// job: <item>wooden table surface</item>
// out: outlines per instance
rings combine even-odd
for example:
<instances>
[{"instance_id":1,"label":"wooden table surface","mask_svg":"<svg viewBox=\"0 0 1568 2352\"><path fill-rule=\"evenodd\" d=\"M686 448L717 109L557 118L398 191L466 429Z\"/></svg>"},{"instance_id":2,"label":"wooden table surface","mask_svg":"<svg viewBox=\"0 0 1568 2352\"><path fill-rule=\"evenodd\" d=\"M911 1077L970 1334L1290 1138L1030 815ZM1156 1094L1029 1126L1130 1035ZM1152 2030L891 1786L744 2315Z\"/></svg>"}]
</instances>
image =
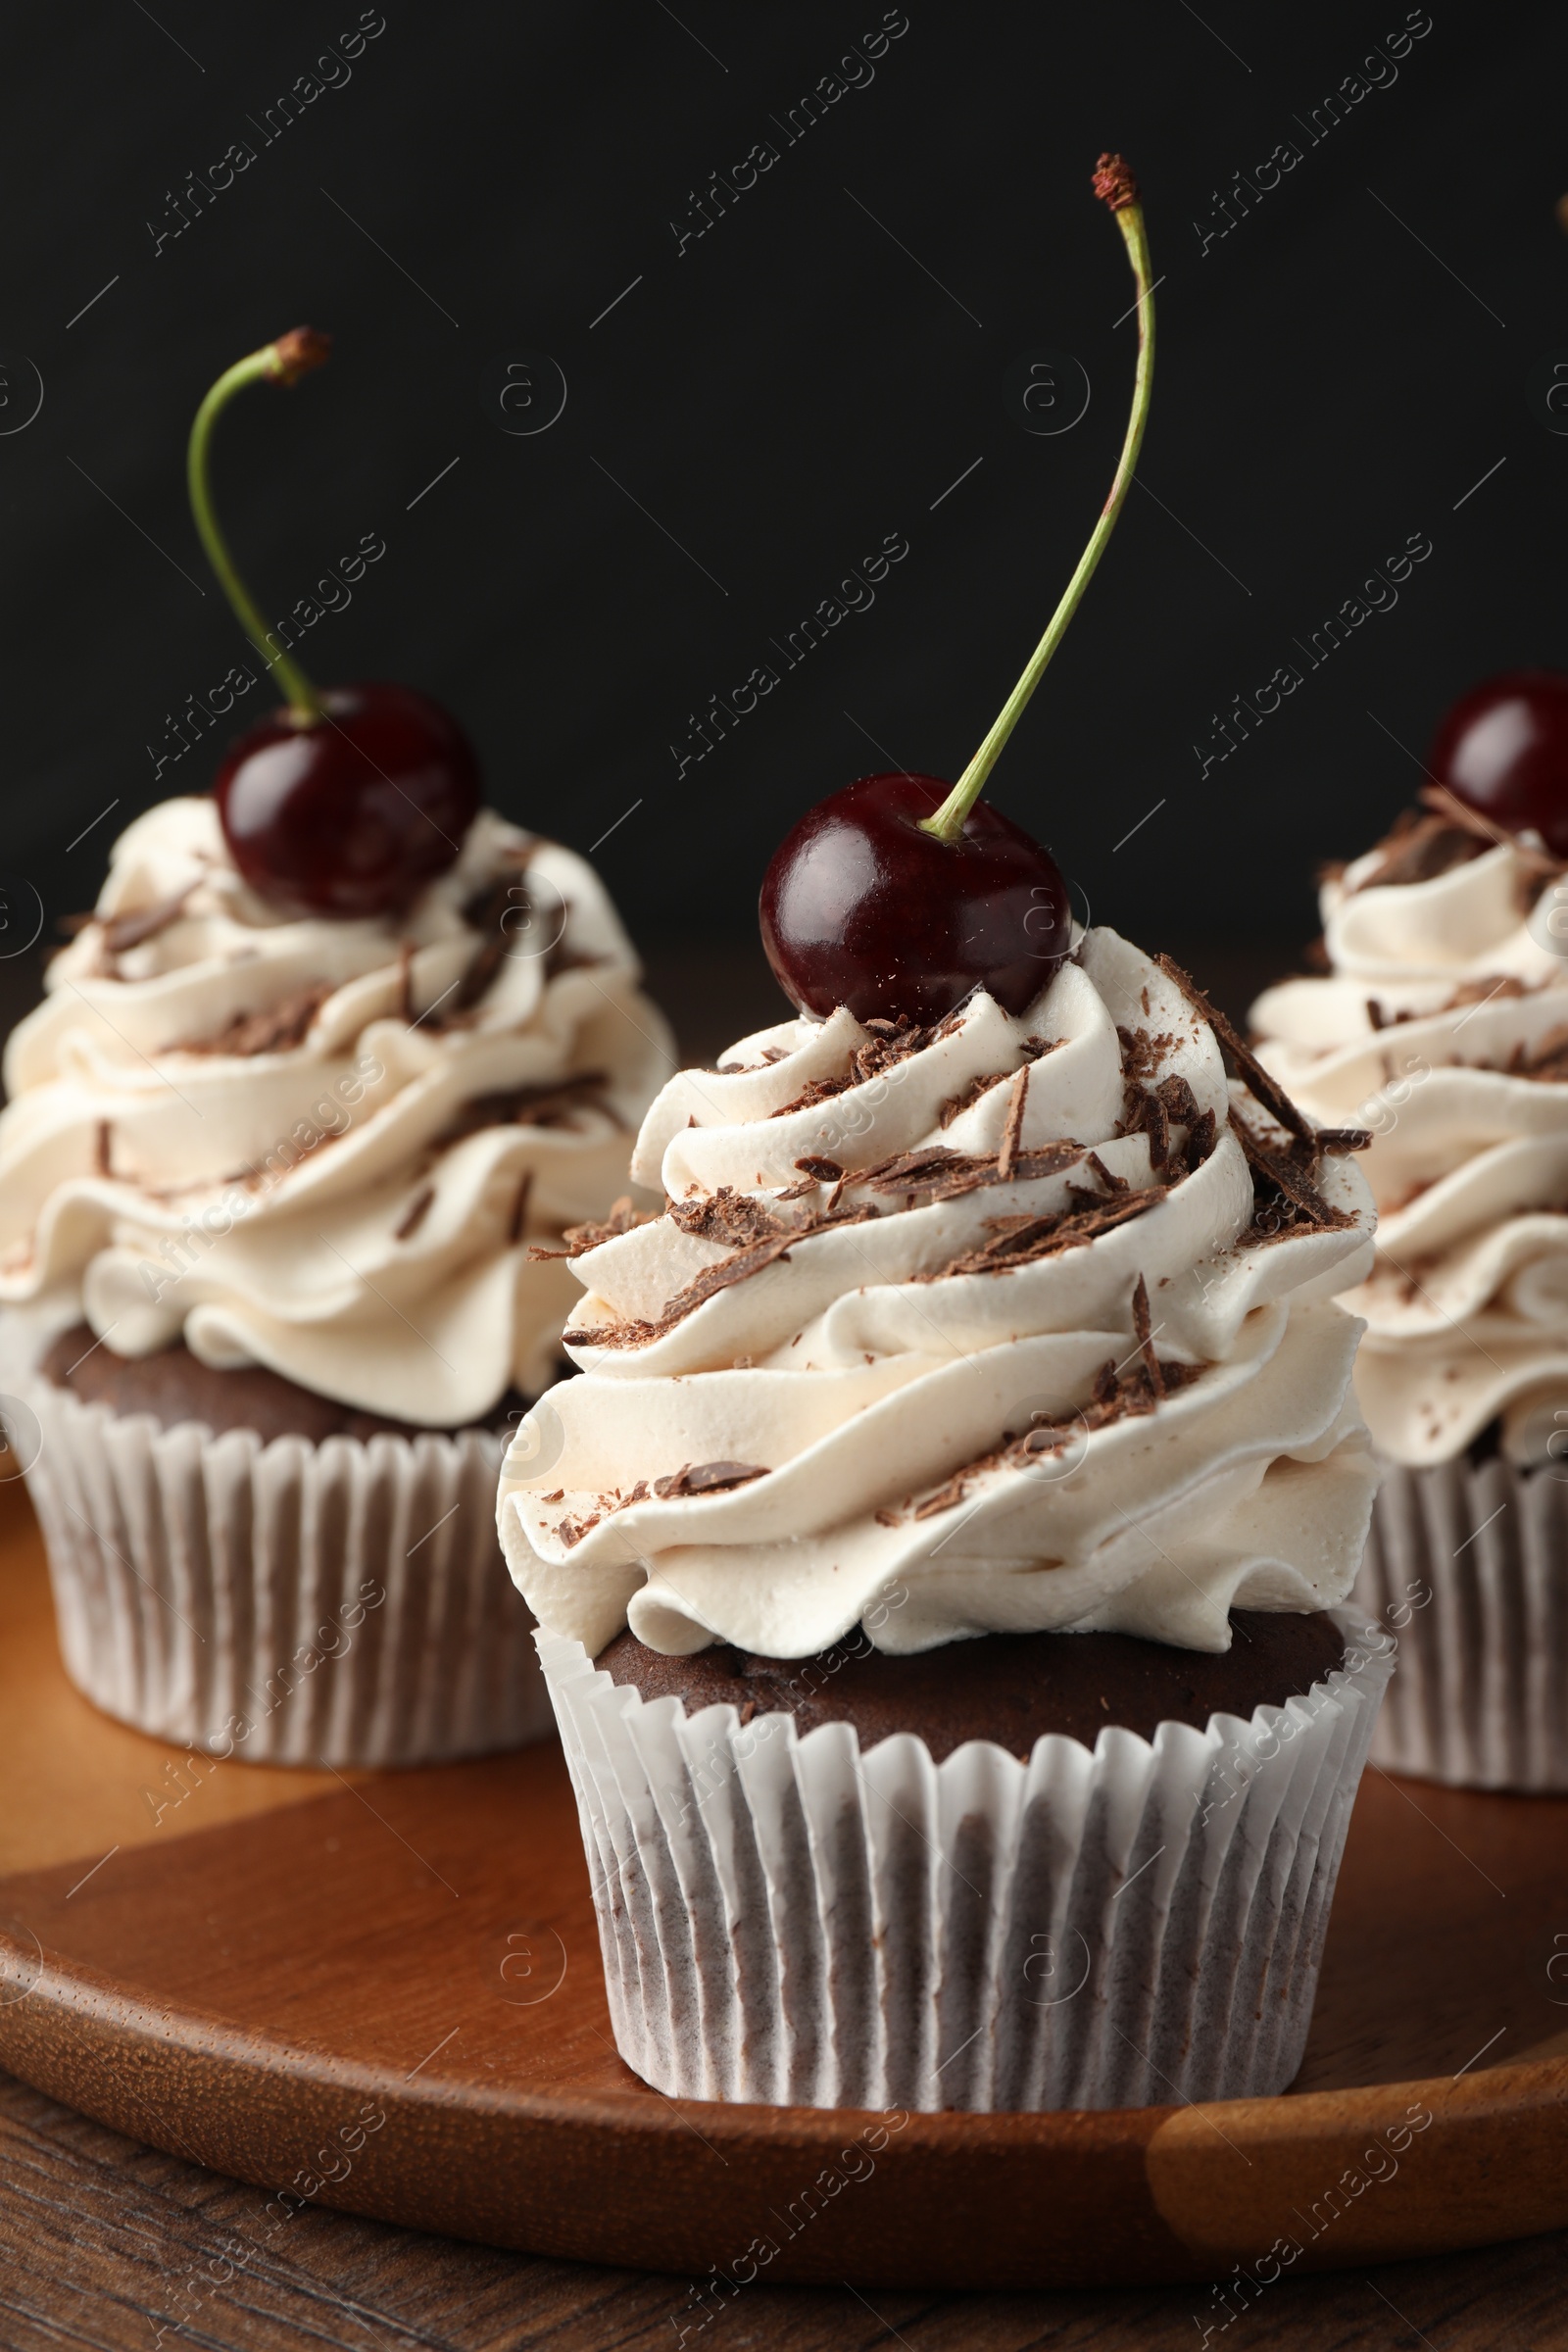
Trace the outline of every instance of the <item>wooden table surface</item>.
<instances>
[{"instance_id":1,"label":"wooden table surface","mask_svg":"<svg viewBox=\"0 0 1568 2352\"><path fill-rule=\"evenodd\" d=\"M15 2083L0 2083L0 2344L9 2352L80 2345L137 2352L173 2344L176 2295L188 2342L231 2352L608 2352L611 2347L678 2347L688 2282L494 2252L310 2207L297 2213L282 2243L262 2220L267 2194L136 2146ZM1568 2343L1568 2233L1450 2258L1281 2282L1235 2327L1235 2344L1321 2352L1349 2344L1444 2352L1540 2352ZM753 2286L690 2343L710 2352L907 2344L931 2352L956 2347L1093 2347L1095 2352L1193 2352L1208 2296L1193 2288L1118 2293L941 2296ZM197 2308L185 2282L205 2276L212 2284Z\"/></svg>"},{"instance_id":2,"label":"wooden table surface","mask_svg":"<svg viewBox=\"0 0 1568 2352\"><path fill-rule=\"evenodd\" d=\"M0 2077L0 2352L78 2345L138 2352L184 2339L224 2352L413 2352L609 2351L615 2346L679 2347L690 2302L687 2280L537 2259L416 2234L313 2206L296 2213L283 2239L263 2220L266 2193L144 2148ZM1322 2352L1350 2344L1446 2352L1540 2352L1568 2343L1568 2232L1462 2255L1279 2282L1234 2326L1236 2343ZM905 2344L935 2352L954 2347L1094 2347L1094 2352L1159 2352L1202 2344L1208 2294L1189 2287L1123 2293L865 2296L847 2288L770 2288L756 2284L688 2342L710 2352ZM134 1830L143 1783L159 1775L166 1749L99 1717L59 1676L18 1687L37 1628L0 1626L0 1712L24 1705L38 1735L11 1775L0 1809L0 1872L58 1851L59 1820L85 1807L110 1838ZM715 1001L731 1008L726 1034L769 1018L766 987L738 953L715 996L708 957L673 957L654 976L689 1043L706 1059L718 1038L706 1035ZM281 1778L302 1797L320 1785L317 1776L229 1768L220 1801L236 1813L275 1802ZM1253 973L1211 975L1240 1011Z\"/></svg>"}]
</instances>

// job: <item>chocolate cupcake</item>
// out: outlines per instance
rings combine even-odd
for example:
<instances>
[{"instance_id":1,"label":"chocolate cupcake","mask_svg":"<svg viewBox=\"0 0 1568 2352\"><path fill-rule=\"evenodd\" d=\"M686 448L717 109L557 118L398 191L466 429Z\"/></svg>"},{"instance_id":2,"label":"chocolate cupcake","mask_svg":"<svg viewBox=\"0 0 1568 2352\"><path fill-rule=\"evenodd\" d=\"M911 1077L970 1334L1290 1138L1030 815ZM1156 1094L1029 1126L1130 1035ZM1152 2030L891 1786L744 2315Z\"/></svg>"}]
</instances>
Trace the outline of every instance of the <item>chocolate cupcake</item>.
<instances>
[{"instance_id":1,"label":"chocolate cupcake","mask_svg":"<svg viewBox=\"0 0 1568 2352\"><path fill-rule=\"evenodd\" d=\"M1397 1639L1398 1660L1375 1753L1397 1769L1458 1785L1568 1789L1568 998L1562 862L1443 795L1441 807L1405 816L1386 840L1322 884L1325 972L1271 987L1251 1010L1262 1057L1300 1102L1324 1120L1352 1120L1373 1132L1366 1172L1379 1208L1377 1265L1343 1303L1367 1324L1355 1375L1359 1401L1386 1469L1357 1597Z\"/></svg>"},{"instance_id":2,"label":"chocolate cupcake","mask_svg":"<svg viewBox=\"0 0 1568 2352\"><path fill-rule=\"evenodd\" d=\"M257 895L234 867L212 800L184 799L155 807L121 837L96 912L51 965L45 1001L11 1037L0 1129L0 1284L9 1417L46 1535L67 1667L89 1697L141 1729L220 1752L288 1761L411 1762L514 1744L549 1725L526 1617L500 1570L490 1502L507 1425L555 1374L570 1278L552 1249L624 1191L631 1133L670 1067L666 1025L639 989L636 958L595 874L574 855L481 810L453 862L399 914L293 915Z\"/></svg>"},{"instance_id":3,"label":"chocolate cupcake","mask_svg":"<svg viewBox=\"0 0 1568 2352\"><path fill-rule=\"evenodd\" d=\"M1316 1135L1185 977L1102 927L1013 1014L983 988L928 1026L841 1009L746 1038L718 1067L672 1079L644 1121L632 1172L667 1195L662 1215L576 1235L570 1265L586 1289L564 1339L583 1376L549 1392L503 1470L498 1519L509 1565L531 1607L588 1839L615 2034L627 2062L668 2094L829 2106L1091 2107L1277 2091L1298 2066L1347 1821L1389 1665L1343 1604L1362 1552L1376 1476L1349 1384L1358 1327L1334 1298L1370 1265L1371 1204L1344 1135Z\"/></svg>"}]
</instances>

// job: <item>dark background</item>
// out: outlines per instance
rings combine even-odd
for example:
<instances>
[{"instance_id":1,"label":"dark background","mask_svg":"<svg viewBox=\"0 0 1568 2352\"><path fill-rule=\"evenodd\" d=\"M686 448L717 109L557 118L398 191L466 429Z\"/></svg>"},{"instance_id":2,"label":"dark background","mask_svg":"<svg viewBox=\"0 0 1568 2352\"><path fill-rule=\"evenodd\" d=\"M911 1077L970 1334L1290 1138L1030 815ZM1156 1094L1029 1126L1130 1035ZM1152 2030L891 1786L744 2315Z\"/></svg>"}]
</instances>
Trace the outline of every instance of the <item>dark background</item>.
<instances>
[{"instance_id":1,"label":"dark background","mask_svg":"<svg viewBox=\"0 0 1568 2352\"><path fill-rule=\"evenodd\" d=\"M1523 384L1533 361L1568 345L1568 246L1552 209L1568 183L1568 26L1559 8L1431 4L1431 30L1314 145L1311 111L1407 20L1403 5L1268 12L1230 0L1048 9L907 0L908 30L792 146L777 122L884 18L881 6L443 6L395 0L342 85L264 146L260 119L360 15L357 5L94 1L11 12L0 121L7 417L38 416L0 437L0 650L8 719L0 867L40 893L49 922L91 902L119 825L156 798L206 787L225 727L153 776L167 716L247 652L202 563L183 498L183 442L197 399L222 365L301 319L335 335L331 367L291 393L254 390L223 423L217 466L222 514L264 608L279 614L368 530L389 551L299 649L318 680L398 676L450 703L472 732L502 809L589 851L673 991L707 971L720 1031L760 1010L755 895L771 848L806 807L861 771L894 764L956 775L1022 665L1099 512L1123 432L1136 336L1123 245L1087 183L1102 146L1124 148L1142 179L1159 287L1155 400L1139 484L1075 625L992 782L997 802L1051 844L1097 918L1249 977L1293 960L1311 932L1314 862L1366 846L1412 792L1437 715L1463 686L1500 666L1561 662L1566 441L1532 418ZM1402 590L1205 780L1193 748L1237 691L1251 692L1414 531L1434 546ZM866 613L852 614L681 782L671 753L714 691L724 696L890 532L910 542ZM1001 396L1008 362L1039 348L1076 353L1094 388L1084 420L1056 438L1023 432ZM487 362L543 351L564 369L569 398L549 431L512 438L480 406ZM682 254L669 222L763 138L780 161ZM1222 238L1214 195L1291 137L1303 160ZM154 253L176 193L240 138L257 161ZM36 986L34 955L0 964L12 1001Z\"/></svg>"}]
</instances>

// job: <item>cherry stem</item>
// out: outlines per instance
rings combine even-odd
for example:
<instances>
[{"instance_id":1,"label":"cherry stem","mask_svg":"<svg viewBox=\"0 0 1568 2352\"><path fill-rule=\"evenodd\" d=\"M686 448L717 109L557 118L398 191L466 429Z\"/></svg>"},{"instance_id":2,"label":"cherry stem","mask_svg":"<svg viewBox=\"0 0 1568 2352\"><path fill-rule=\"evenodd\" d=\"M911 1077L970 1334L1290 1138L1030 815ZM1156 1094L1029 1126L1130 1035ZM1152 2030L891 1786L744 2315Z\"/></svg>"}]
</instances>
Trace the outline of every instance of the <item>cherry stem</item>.
<instances>
[{"instance_id":1,"label":"cherry stem","mask_svg":"<svg viewBox=\"0 0 1568 2352\"><path fill-rule=\"evenodd\" d=\"M266 623L232 561L214 512L209 475L210 443L217 421L236 394L252 383L267 380L291 385L303 374L326 361L330 340L309 328L297 328L237 362L220 375L202 400L192 426L187 453L187 484L192 513L209 563L244 631L274 675L298 725L317 723L323 711L320 696L298 664L270 639Z\"/></svg>"},{"instance_id":2,"label":"cherry stem","mask_svg":"<svg viewBox=\"0 0 1568 2352\"><path fill-rule=\"evenodd\" d=\"M953 791L933 816L920 820L921 830L955 844L998 759L1057 648L1105 549L1133 480L1151 403L1154 339L1154 322L1150 253L1143 213L1131 175L1117 158L1102 158L1095 188L1110 203L1127 248L1137 289L1139 347L1130 417L1117 469L1101 516L1045 633L1008 699ZM1111 172L1111 188L1102 187L1108 166L1119 166L1120 179Z\"/></svg>"}]
</instances>

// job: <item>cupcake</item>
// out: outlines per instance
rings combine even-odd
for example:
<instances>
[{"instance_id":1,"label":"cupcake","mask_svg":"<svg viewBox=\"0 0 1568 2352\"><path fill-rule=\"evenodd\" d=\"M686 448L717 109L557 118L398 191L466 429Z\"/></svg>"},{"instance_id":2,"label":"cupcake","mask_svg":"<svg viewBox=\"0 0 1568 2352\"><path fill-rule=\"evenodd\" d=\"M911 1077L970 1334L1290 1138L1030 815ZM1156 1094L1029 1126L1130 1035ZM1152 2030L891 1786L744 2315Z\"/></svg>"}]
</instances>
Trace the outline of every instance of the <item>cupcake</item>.
<instances>
[{"instance_id":1,"label":"cupcake","mask_svg":"<svg viewBox=\"0 0 1568 2352\"><path fill-rule=\"evenodd\" d=\"M1290 1105L1228 1083L1213 1019L1185 978L1099 928L1016 1017L982 990L935 1026L804 1016L741 1041L717 1070L676 1076L644 1120L632 1173L668 1196L662 1215L577 1237L570 1267L587 1290L564 1334L583 1375L551 1391L503 1472L498 1519L509 1565L530 1606L584 1820L618 2047L636 2070L668 2094L838 2106L1096 2107L1280 2089L1298 2065L1346 1825L1386 1666L1342 1604L1362 1550L1376 1475L1348 1388L1357 1328L1332 1297L1369 1263L1370 1204L1352 1160L1280 1122Z\"/></svg>"},{"instance_id":2,"label":"cupcake","mask_svg":"<svg viewBox=\"0 0 1568 2352\"><path fill-rule=\"evenodd\" d=\"M238 572L215 513L208 470L217 420L250 385L292 386L327 361L329 338L302 326L225 368L197 409L186 459L193 521L253 653L186 721L198 733L270 675L283 702L229 744L209 798L172 799L138 818L117 843L99 904L50 968L44 1001L9 1041L0 1156L0 1422L31 1487L46 1540L67 1669L91 1699L142 1730L224 1756L356 1764L418 1763L516 1744L549 1725L528 1628L496 1555L492 1494L506 1428L553 1374L567 1280L544 1245L616 1204L633 1131L672 1066L668 1036L612 907L584 860L482 808L478 761L458 721L424 694L385 681L318 689L292 648L322 610L307 597L270 629ZM355 582L385 549L370 535L340 570Z\"/></svg>"},{"instance_id":3,"label":"cupcake","mask_svg":"<svg viewBox=\"0 0 1568 2352\"><path fill-rule=\"evenodd\" d=\"M287 1761L410 1763L519 1743L549 1727L526 1613L505 1578L495 1544L492 1491L510 1421L554 1377L571 1282L564 1259L529 1253L615 1202L638 1121L672 1065L663 1020L639 989L637 961L599 881L582 858L481 809L449 865L400 912L289 915L238 872L213 798L156 806L120 837L97 907L49 969L46 998L10 1038L0 1128L0 1284L10 1419L46 1538L66 1666L89 1698L142 1730L220 1753Z\"/></svg>"},{"instance_id":4,"label":"cupcake","mask_svg":"<svg viewBox=\"0 0 1568 2352\"><path fill-rule=\"evenodd\" d=\"M1251 1011L1262 1060L1312 1114L1373 1131L1365 1171L1379 1208L1376 1267L1343 1303L1366 1323L1355 1387L1385 1473L1357 1598L1397 1637L1398 1662L1374 1753L1396 1768L1455 1785L1568 1789L1568 1002L1561 863L1533 832L1511 832L1440 788L1375 848L1322 882L1323 972L1270 988Z\"/></svg>"},{"instance_id":5,"label":"cupcake","mask_svg":"<svg viewBox=\"0 0 1568 2352\"><path fill-rule=\"evenodd\" d=\"M1344 1603L1363 1546L1375 1475L1349 1383L1358 1326L1333 1300L1370 1266L1371 1200L1348 1152L1363 1136L1315 1132L1183 972L1102 928L1077 932L1054 859L979 794L1106 543L1131 480L1149 404L1154 292L1138 193L1123 159L1102 156L1093 183L1121 227L1138 287L1139 368L1123 460L1086 555L1017 688L956 787L911 771L864 778L808 810L768 866L760 906L764 949L798 1014L669 1082L643 1121L632 1168L666 1205L570 1236L570 1267L586 1290L564 1332L581 1375L541 1399L504 1464L497 1513L508 1565L528 1602L580 1809L618 2048L666 2094L836 2107L1028 2109L1146 2104L1279 2090L1298 2066L1350 1807L1389 1667Z\"/></svg>"}]
</instances>

